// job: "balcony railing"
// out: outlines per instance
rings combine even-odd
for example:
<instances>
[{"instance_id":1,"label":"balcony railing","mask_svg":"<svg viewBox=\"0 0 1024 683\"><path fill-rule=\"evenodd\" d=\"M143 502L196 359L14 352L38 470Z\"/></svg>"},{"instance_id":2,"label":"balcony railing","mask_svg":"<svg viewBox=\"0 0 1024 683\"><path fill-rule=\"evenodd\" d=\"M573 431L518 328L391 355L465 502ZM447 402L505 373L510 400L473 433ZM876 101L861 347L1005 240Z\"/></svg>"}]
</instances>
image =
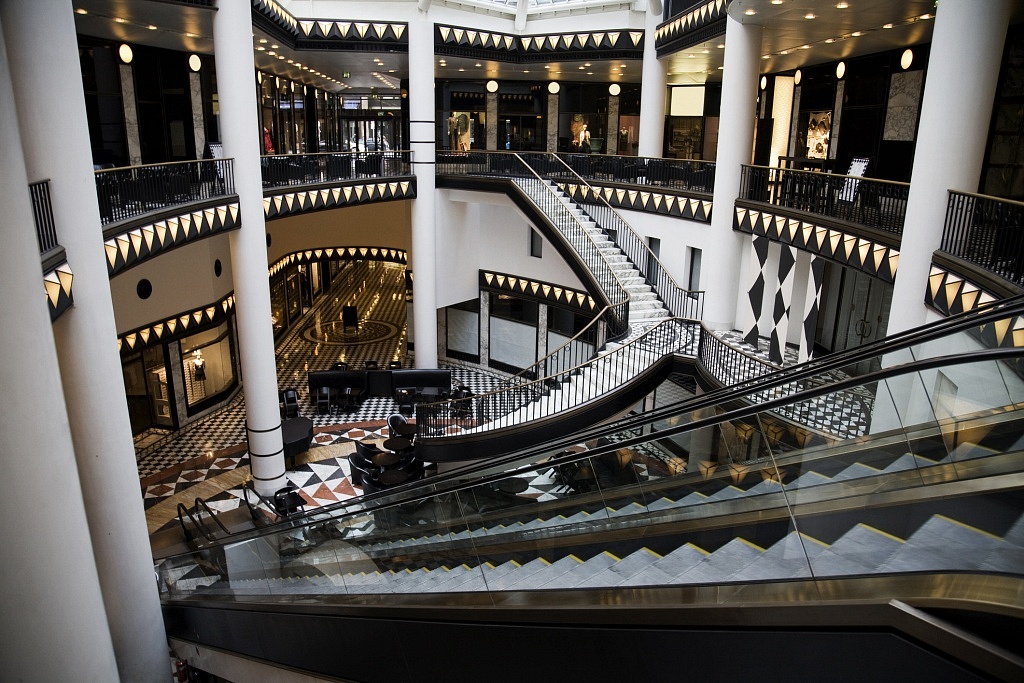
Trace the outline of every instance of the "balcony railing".
<instances>
[{"instance_id":1,"label":"balcony railing","mask_svg":"<svg viewBox=\"0 0 1024 683\"><path fill-rule=\"evenodd\" d=\"M949 196L941 249L950 254L982 268L1016 285L1024 286L1024 207L1024 203L989 196L950 191Z\"/></svg>"},{"instance_id":2,"label":"balcony railing","mask_svg":"<svg viewBox=\"0 0 1024 683\"><path fill-rule=\"evenodd\" d=\"M743 165L739 199L768 203L776 206L807 212L856 224L897 235L902 235L909 187L909 183L903 183L813 171L803 171L781 168Z\"/></svg>"},{"instance_id":3,"label":"balcony railing","mask_svg":"<svg viewBox=\"0 0 1024 683\"><path fill-rule=\"evenodd\" d=\"M28 184L32 202L33 214L40 254L44 254L58 247L49 189L49 179Z\"/></svg>"},{"instance_id":4,"label":"balcony railing","mask_svg":"<svg viewBox=\"0 0 1024 683\"><path fill-rule=\"evenodd\" d=\"M127 167L95 171L95 178L102 223L107 224L118 222L151 212L191 203L234 194L233 163L231 159L212 159Z\"/></svg>"},{"instance_id":5,"label":"balcony railing","mask_svg":"<svg viewBox=\"0 0 1024 683\"><path fill-rule=\"evenodd\" d=\"M302 154L265 156L261 158L263 184L264 188L271 188L294 185L315 184L375 177L411 175L411 151L394 151Z\"/></svg>"}]
</instances>

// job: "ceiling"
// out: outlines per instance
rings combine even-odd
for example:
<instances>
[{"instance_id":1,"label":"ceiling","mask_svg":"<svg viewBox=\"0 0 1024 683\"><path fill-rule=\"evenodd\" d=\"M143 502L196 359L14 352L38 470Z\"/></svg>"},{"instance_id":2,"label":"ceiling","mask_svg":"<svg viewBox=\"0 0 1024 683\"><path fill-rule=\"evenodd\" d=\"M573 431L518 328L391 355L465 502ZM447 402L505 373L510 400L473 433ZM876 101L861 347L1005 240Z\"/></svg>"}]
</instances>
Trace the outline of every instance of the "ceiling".
<instances>
[{"instance_id":1,"label":"ceiling","mask_svg":"<svg viewBox=\"0 0 1024 683\"><path fill-rule=\"evenodd\" d=\"M773 73L922 43L930 41L936 0L732 0L728 13L739 21L765 26L762 38L762 73ZM213 54L211 10L151 0L72 0L77 12L75 25L81 34L189 52ZM399 82L408 76L408 54L395 52L313 51L296 52L279 46L272 38L257 31L254 36L254 62L259 69L331 91L361 93L398 91ZM442 79L557 80L633 83L641 82L641 60L585 62L573 61L527 64L435 56L435 76ZM721 81L725 35L666 57L670 85ZM594 3L561 3L565 11L595 11ZM472 25L472 17L467 17L465 25Z\"/></svg>"}]
</instances>

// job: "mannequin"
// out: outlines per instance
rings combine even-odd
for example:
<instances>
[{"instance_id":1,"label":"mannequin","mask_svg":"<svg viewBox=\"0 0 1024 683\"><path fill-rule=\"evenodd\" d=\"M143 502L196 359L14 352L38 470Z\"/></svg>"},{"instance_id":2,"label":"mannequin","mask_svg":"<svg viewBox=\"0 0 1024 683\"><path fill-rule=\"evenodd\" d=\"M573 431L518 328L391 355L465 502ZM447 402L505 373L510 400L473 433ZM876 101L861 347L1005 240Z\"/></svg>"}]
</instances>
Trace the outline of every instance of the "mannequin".
<instances>
[{"instance_id":1,"label":"mannequin","mask_svg":"<svg viewBox=\"0 0 1024 683\"><path fill-rule=\"evenodd\" d=\"M450 142L450 149L453 151L459 149L459 140L458 119L453 111L448 120L448 131Z\"/></svg>"},{"instance_id":2,"label":"mannequin","mask_svg":"<svg viewBox=\"0 0 1024 683\"><path fill-rule=\"evenodd\" d=\"M580 130L579 139L580 146L583 153L591 153L591 146L590 142L591 136L588 127L585 123Z\"/></svg>"}]
</instances>

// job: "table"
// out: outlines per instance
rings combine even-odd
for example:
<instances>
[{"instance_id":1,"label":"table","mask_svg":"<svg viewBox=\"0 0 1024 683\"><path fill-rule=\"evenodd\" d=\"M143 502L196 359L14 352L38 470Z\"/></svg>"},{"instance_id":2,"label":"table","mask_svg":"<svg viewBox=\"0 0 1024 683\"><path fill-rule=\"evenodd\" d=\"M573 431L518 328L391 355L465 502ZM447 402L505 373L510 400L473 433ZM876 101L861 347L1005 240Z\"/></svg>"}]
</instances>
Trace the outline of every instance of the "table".
<instances>
[{"instance_id":1,"label":"table","mask_svg":"<svg viewBox=\"0 0 1024 683\"><path fill-rule=\"evenodd\" d=\"M382 451L382 452L374 454L371 458L372 463L377 467L386 468L398 464L401 460L401 456L398 452L386 451Z\"/></svg>"},{"instance_id":2,"label":"table","mask_svg":"<svg viewBox=\"0 0 1024 683\"><path fill-rule=\"evenodd\" d=\"M512 477L496 482L495 487L499 490L506 493L517 494L526 491L529 487L529 483L524 479L516 477Z\"/></svg>"},{"instance_id":3,"label":"table","mask_svg":"<svg viewBox=\"0 0 1024 683\"><path fill-rule=\"evenodd\" d=\"M388 486L392 486L400 484L406 481L408 477L408 473L402 470L394 469L387 469L380 473L377 478L382 485Z\"/></svg>"},{"instance_id":4,"label":"table","mask_svg":"<svg viewBox=\"0 0 1024 683\"><path fill-rule=\"evenodd\" d=\"M400 452L412 448L412 442L408 438L400 437L393 437L383 441L383 447L390 451Z\"/></svg>"},{"instance_id":5,"label":"table","mask_svg":"<svg viewBox=\"0 0 1024 683\"><path fill-rule=\"evenodd\" d=\"M294 467L296 456L307 451L313 438L313 420L305 417L297 417L282 421L282 435L285 461L291 460L291 466Z\"/></svg>"}]
</instances>

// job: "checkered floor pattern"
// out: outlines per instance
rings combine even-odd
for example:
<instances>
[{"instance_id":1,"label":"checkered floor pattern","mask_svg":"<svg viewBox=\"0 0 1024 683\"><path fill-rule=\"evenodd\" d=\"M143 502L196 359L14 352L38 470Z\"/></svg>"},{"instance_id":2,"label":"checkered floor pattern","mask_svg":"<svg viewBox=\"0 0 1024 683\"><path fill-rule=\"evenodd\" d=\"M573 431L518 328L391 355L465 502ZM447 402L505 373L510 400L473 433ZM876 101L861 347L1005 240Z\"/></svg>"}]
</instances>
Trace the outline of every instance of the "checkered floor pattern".
<instances>
[{"instance_id":1,"label":"checkered floor pattern","mask_svg":"<svg viewBox=\"0 0 1024 683\"><path fill-rule=\"evenodd\" d=\"M872 393L860 387L830 394L804 402L780 408L779 413L811 428L843 438L853 438L867 433L874 402ZM761 337L757 349L746 342L740 331L724 331L714 333L728 344L768 362L768 340ZM797 349L786 346L783 366L787 367L798 363ZM840 371L834 371L829 374L836 380L846 379L848 375ZM775 398L781 392L768 392L764 399Z\"/></svg>"}]
</instances>

